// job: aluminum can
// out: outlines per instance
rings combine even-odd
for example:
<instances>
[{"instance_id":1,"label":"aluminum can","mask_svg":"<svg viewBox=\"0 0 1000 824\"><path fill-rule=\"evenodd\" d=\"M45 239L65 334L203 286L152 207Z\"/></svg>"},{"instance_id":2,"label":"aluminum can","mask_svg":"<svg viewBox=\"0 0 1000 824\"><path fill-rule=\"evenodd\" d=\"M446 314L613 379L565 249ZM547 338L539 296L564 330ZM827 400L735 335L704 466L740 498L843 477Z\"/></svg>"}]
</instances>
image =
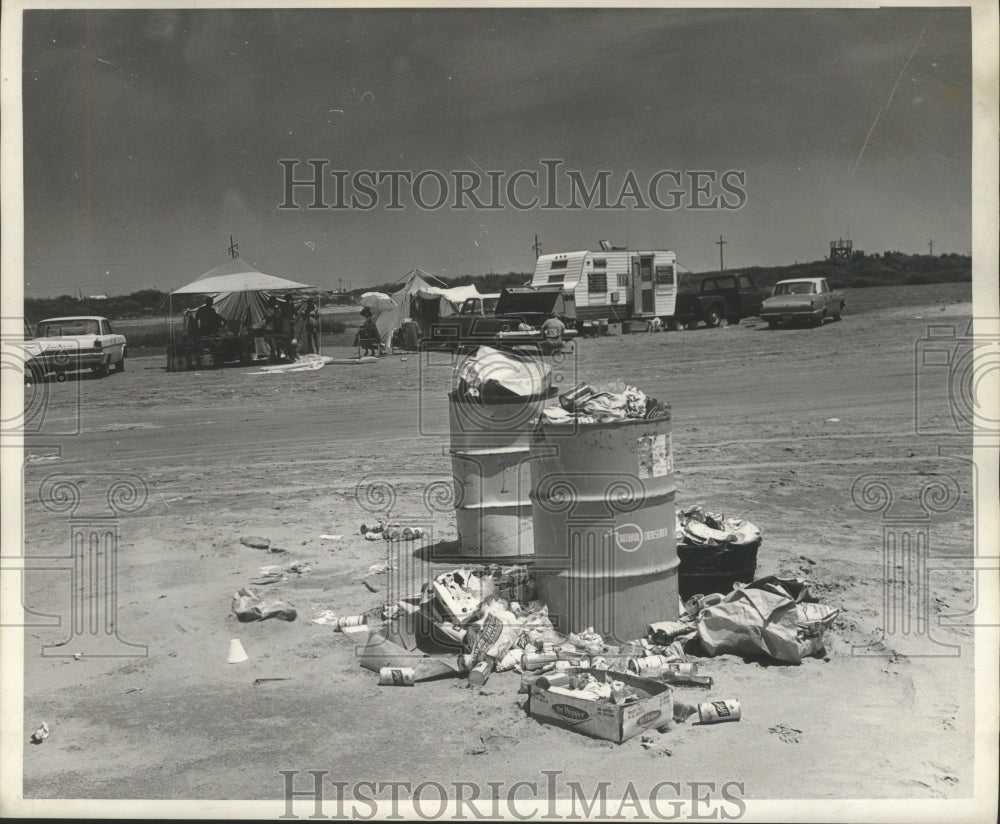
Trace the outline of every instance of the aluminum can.
<instances>
[{"instance_id":1,"label":"aluminum can","mask_svg":"<svg viewBox=\"0 0 1000 824\"><path fill-rule=\"evenodd\" d=\"M719 723L729 721L739 721L741 717L741 707L738 699L728 699L719 701L703 702L698 705L699 720L703 724Z\"/></svg>"},{"instance_id":2,"label":"aluminum can","mask_svg":"<svg viewBox=\"0 0 1000 824\"><path fill-rule=\"evenodd\" d=\"M337 621L336 627L339 631L346 627L352 627L365 625L367 623L367 619L365 615L358 615L354 616L343 616L338 618Z\"/></svg>"},{"instance_id":3,"label":"aluminum can","mask_svg":"<svg viewBox=\"0 0 1000 824\"><path fill-rule=\"evenodd\" d=\"M382 686L414 686L414 672L413 668L384 667L380 669L378 683Z\"/></svg>"},{"instance_id":4,"label":"aluminum can","mask_svg":"<svg viewBox=\"0 0 1000 824\"><path fill-rule=\"evenodd\" d=\"M468 673L468 683L474 686L480 686L485 685L493 671L493 661L485 660L476 664Z\"/></svg>"},{"instance_id":5,"label":"aluminum can","mask_svg":"<svg viewBox=\"0 0 1000 824\"><path fill-rule=\"evenodd\" d=\"M527 671L539 669L548 664L555 663L558 659L557 654L553 653L548 654L540 653L523 653L521 660L521 665L522 669Z\"/></svg>"}]
</instances>

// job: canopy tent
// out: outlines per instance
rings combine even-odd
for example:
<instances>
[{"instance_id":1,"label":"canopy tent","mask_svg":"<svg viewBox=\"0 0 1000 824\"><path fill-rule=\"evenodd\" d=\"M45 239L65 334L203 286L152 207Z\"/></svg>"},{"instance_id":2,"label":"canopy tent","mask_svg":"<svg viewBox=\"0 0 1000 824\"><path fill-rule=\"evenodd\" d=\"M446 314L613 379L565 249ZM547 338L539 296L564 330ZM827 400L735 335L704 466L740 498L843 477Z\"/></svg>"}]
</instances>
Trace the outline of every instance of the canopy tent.
<instances>
[{"instance_id":1,"label":"canopy tent","mask_svg":"<svg viewBox=\"0 0 1000 824\"><path fill-rule=\"evenodd\" d=\"M171 297L178 294L195 294L212 295L214 308L224 320L229 331L235 335L242 334L252 328L258 328L264 325L268 310L267 299L270 294L291 292L295 290L313 288L309 285L263 273L241 258L237 257L214 268L190 283L170 293ZM254 340L255 353L262 356L268 353L267 343L262 337ZM298 322L295 329L295 334L299 340L304 342L304 322ZM170 306L170 318L174 317ZM171 341L173 336L171 323Z\"/></svg>"},{"instance_id":2,"label":"canopy tent","mask_svg":"<svg viewBox=\"0 0 1000 824\"><path fill-rule=\"evenodd\" d=\"M394 306L375 313L374 319L384 346L390 347L393 333L402 326L403 322L411 319L417 322L424 334L429 333L429 326L440 317L456 313L468 297L475 297L480 294L474 285L449 288L434 287L427 279L438 280L419 268L413 268L403 278L403 287L391 295Z\"/></svg>"},{"instance_id":3,"label":"canopy tent","mask_svg":"<svg viewBox=\"0 0 1000 824\"><path fill-rule=\"evenodd\" d=\"M211 270L192 282L176 290L170 294L209 294L214 295L231 292L282 292L311 287L309 285L263 273L238 257Z\"/></svg>"}]
</instances>

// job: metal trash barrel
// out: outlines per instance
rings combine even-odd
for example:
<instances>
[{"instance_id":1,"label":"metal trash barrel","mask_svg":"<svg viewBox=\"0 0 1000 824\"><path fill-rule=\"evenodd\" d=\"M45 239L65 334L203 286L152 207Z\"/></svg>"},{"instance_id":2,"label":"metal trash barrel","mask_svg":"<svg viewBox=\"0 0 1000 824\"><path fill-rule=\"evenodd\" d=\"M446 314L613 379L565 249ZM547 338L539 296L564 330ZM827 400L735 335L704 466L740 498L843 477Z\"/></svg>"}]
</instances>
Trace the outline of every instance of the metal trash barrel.
<instances>
[{"instance_id":1,"label":"metal trash barrel","mask_svg":"<svg viewBox=\"0 0 1000 824\"><path fill-rule=\"evenodd\" d=\"M547 604L549 616L560 633L578 632L591 626L608 641L624 642L645 636L650 622L678 619L678 560L675 538L675 491L669 416L654 420L632 419L593 424L541 422L531 436L531 498L533 505L534 569L540 599Z\"/></svg>"},{"instance_id":2,"label":"metal trash barrel","mask_svg":"<svg viewBox=\"0 0 1000 824\"><path fill-rule=\"evenodd\" d=\"M457 530L462 556L522 562L533 554L530 458L529 432L535 425L546 400L554 395L556 389L529 397L514 397L487 401L463 396L455 392L449 394L450 451L452 462Z\"/></svg>"}]
</instances>

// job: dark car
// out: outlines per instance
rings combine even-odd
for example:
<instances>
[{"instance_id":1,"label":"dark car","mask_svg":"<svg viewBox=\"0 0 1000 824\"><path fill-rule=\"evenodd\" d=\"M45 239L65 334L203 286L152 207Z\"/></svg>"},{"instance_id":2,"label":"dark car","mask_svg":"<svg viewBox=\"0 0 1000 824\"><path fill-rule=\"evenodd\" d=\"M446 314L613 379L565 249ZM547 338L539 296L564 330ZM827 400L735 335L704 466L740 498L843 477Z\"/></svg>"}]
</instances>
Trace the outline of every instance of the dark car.
<instances>
[{"instance_id":1,"label":"dark car","mask_svg":"<svg viewBox=\"0 0 1000 824\"><path fill-rule=\"evenodd\" d=\"M757 287L749 275L735 273L731 274L700 275L684 274L678 284L674 316L668 319L668 328L677 329L686 326L692 327L703 321L707 327L717 327L724 317L730 324L737 324L744 318L759 315L763 301L770 293Z\"/></svg>"},{"instance_id":2,"label":"dark car","mask_svg":"<svg viewBox=\"0 0 1000 824\"><path fill-rule=\"evenodd\" d=\"M507 287L501 293L493 309L493 314L476 314L463 311L458 314L441 317L430 325L430 333L425 341L429 347L440 346L457 350L482 345L495 345L515 333L523 332L528 338L532 332L540 340L540 325L552 314L560 315L569 326L575 321L574 303L563 292L561 286L549 287Z\"/></svg>"}]
</instances>

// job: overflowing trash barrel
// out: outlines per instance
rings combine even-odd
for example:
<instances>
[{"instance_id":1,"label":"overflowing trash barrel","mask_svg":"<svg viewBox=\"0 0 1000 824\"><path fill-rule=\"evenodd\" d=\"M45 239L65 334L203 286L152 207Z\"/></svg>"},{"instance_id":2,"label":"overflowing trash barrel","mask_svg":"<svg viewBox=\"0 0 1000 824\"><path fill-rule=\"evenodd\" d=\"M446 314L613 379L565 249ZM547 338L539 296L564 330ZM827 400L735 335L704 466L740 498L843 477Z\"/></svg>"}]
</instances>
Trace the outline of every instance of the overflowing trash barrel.
<instances>
[{"instance_id":1,"label":"overflowing trash barrel","mask_svg":"<svg viewBox=\"0 0 1000 824\"><path fill-rule=\"evenodd\" d=\"M678 618L678 560L675 538L675 499L669 411L656 418L635 418L596 423L566 422L552 423L544 415L530 440L534 550L533 565L540 599L547 604L549 615L559 632L579 632L590 627L606 638L622 642L645 636L650 623Z\"/></svg>"},{"instance_id":2,"label":"overflowing trash barrel","mask_svg":"<svg viewBox=\"0 0 1000 824\"><path fill-rule=\"evenodd\" d=\"M529 431L535 427L542 406L556 392L552 390L531 395L488 399L468 397L456 392L449 393L450 451L454 484L456 522L462 556L484 558L494 561L529 560L534 551L532 516Z\"/></svg>"}]
</instances>

